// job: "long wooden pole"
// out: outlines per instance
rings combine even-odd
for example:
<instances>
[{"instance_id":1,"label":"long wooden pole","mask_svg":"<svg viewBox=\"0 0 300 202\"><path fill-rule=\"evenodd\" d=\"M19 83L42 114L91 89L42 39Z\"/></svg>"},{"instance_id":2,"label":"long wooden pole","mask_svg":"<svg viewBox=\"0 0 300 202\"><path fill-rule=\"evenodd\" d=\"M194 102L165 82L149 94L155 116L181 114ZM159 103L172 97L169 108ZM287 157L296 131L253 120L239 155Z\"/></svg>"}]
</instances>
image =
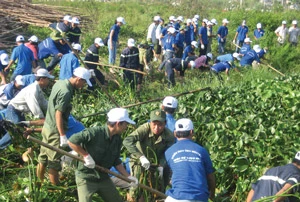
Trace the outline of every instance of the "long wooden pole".
<instances>
[{"instance_id":1,"label":"long wooden pole","mask_svg":"<svg viewBox=\"0 0 300 202\"><path fill-rule=\"evenodd\" d=\"M71 154L61 149L48 144L40 140L29 135L28 134L27 139L49 149L72 158L76 160L84 163L84 160L81 158L77 156ZM106 168L96 165L95 168L100 171L106 173L110 174L129 183L134 182L136 181L131 180L124 176L114 172ZM138 185L139 187L155 194L163 198L164 198L168 197L163 193L148 186L139 183Z\"/></svg>"}]
</instances>

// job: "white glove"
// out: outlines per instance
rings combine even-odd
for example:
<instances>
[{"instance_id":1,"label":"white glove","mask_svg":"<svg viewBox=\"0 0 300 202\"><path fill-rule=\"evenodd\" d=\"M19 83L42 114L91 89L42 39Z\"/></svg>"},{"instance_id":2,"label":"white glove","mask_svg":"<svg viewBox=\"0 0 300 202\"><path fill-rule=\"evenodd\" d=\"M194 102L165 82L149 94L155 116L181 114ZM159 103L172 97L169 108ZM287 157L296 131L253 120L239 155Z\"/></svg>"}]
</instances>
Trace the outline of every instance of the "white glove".
<instances>
[{"instance_id":1,"label":"white glove","mask_svg":"<svg viewBox=\"0 0 300 202\"><path fill-rule=\"evenodd\" d=\"M219 40L222 42L224 42L224 39L222 38Z\"/></svg>"},{"instance_id":2,"label":"white glove","mask_svg":"<svg viewBox=\"0 0 300 202\"><path fill-rule=\"evenodd\" d=\"M205 48L204 44L201 44L201 49L204 49Z\"/></svg>"},{"instance_id":3,"label":"white glove","mask_svg":"<svg viewBox=\"0 0 300 202\"><path fill-rule=\"evenodd\" d=\"M138 179L136 177L132 176L128 176L128 180L129 178L132 182L131 181L130 185L132 188L137 188L138 186Z\"/></svg>"},{"instance_id":4,"label":"white glove","mask_svg":"<svg viewBox=\"0 0 300 202\"><path fill-rule=\"evenodd\" d=\"M29 127L30 125L30 121L21 121L17 123L17 124Z\"/></svg>"},{"instance_id":5,"label":"white glove","mask_svg":"<svg viewBox=\"0 0 300 202\"><path fill-rule=\"evenodd\" d=\"M147 170L148 170L150 166L150 162L149 161L145 156L142 156L139 158L142 166Z\"/></svg>"},{"instance_id":6,"label":"white glove","mask_svg":"<svg viewBox=\"0 0 300 202\"><path fill-rule=\"evenodd\" d=\"M95 69L89 69L89 71L92 77L95 77L96 76L94 70Z\"/></svg>"},{"instance_id":7,"label":"white glove","mask_svg":"<svg viewBox=\"0 0 300 202\"><path fill-rule=\"evenodd\" d=\"M89 153L88 155L84 157L84 163L85 161L84 166L85 166L92 169L95 168L95 162L91 156L90 155Z\"/></svg>"},{"instance_id":8,"label":"white glove","mask_svg":"<svg viewBox=\"0 0 300 202\"><path fill-rule=\"evenodd\" d=\"M60 146L63 147L64 146L68 146L68 142L67 144L68 139L67 139L66 135L62 135L64 136L60 136Z\"/></svg>"},{"instance_id":9,"label":"white glove","mask_svg":"<svg viewBox=\"0 0 300 202\"><path fill-rule=\"evenodd\" d=\"M233 40L232 43L235 44L235 40Z\"/></svg>"},{"instance_id":10,"label":"white glove","mask_svg":"<svg viewBox=\"0 0 300 202\"><path fill-rule=\"evenodd\" d=\"M158 176L161 180L163 176L163 168L164 167L160 166L157 168L159 175Z\"/></svg>"},{"instance_id":11,"label":"white glove","mask_svg":"<svg viewBox=\"0 0 300 202\"><path fill-rule=\"evenodd\" d=\"M150 67L147 65L145 66L146 70L150 70Z\"/></svg>"}]
</instances>

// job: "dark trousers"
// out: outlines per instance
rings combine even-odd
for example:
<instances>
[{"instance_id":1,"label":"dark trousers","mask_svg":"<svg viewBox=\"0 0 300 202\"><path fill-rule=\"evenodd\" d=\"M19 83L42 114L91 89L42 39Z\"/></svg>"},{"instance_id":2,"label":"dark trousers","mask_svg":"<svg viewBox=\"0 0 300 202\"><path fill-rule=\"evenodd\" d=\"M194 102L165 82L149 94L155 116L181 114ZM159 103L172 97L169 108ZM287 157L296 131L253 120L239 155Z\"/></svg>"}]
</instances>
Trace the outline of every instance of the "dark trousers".
<instances>
[{"instance_id":1,"label":"dark trousers","mask_svg":"<svg viewBox=\"0 0 300 202\"><path fill-rule=\"evenodd\" d=\"M94 69L94 72L96 76L95 76L98 81L103 85L105 84L105 78L101 71L97 69ZM89 90L93 90L96 88L94 87L97 82L96 82L95 78L91 78L90 80L93 86L90 87L89 85L88 88Z\"/></svg>"},{"instance_id":2,"label":"dark trousers","mask_svg":"<svg viewBox=\"0 0 300 202\"><path fill-rule=\"evenodd\" d=\"M204 55L208 54L207 53L207 44L204 44L204 49L200 49L202 48L200 46L202 45L199 45L200 51L199 52L199 56Z\"/></svg>"},{"instance_id":3,"label":"dark trousers","mask_svg":"<svg viewBox=\"0 0 300 202\"><path fill-rule=\"evenodd\" d=\"M133 72L125 70L123 70L123 79L124 83L129 84L131 88L132 89L134 90L136 88L137 78L136 74Z\"/></svg>"},{"instance_id":4,"label":"dark trousers","mask_svg":"<svg viewBox=\"0 0 300 202\"><path fill-rule=\"evenodd\" d=\"M61 58L62 57L58 57L56 54L55 56L53 56L48 66L47 65L47 70L50 71L52 71L59 62L60 62Z\"/></svg>"},{"instance_id":5,"label":"dark trousers","mask_svg":"<svg viewBox=\"0 0 300 202\"><path fill-rule=\"evenodd\" d=\"M168 84L168 88L172 87L170 86L175 86L175 76L174 71L172 67L172 63L168 60L165 65L166 69Z\"/></svg>"}]
</instances>

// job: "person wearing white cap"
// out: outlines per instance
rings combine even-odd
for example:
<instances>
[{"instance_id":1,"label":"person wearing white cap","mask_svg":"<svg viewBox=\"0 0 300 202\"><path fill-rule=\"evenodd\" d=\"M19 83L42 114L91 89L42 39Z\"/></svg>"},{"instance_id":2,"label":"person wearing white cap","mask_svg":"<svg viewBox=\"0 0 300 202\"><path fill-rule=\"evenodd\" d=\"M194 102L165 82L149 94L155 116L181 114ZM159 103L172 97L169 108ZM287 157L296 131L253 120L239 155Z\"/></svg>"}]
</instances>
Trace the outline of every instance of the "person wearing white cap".
<instances>
[{"instance_id":1,"label":"person wearing white cap","mask_svg":"<svg viewBox=\"0 0 300 202\"><path fill-rule=\"evenodd\" d=\"M299 193L300 171L300 151L298 151L292 161L293 162L282 166L273 167L268 169L256 182L252 184L250 192L248 194L246 202L250 202L262 199L263 198L270 198L272 195L271 201L275 202L284 201L299 201L299 198L296 197L297 193Z\"/></svg>"},{"instance_id":2,"label":"person wearing white cap","mask_svg":"<svg viewBox=\"0 0 300 202\"><path fill-rule=\"evenodd\" d=\"M154 45L158 43L156 35L156 30L158 26L160 23L160 16L154 16L153 21L153 22L149 25L147 35L147 40L148 44L154 44Z\"/></svg>"},{"instance_id":3,"label":"person wearing white cap","mask_svg":"<svg viewBox=\"0 0 300 202\"><path fill-rule=\"evenodd\" d=\"M278 37L277 40L279 45L283 45L285 42L287 38L288 34L288 28L286 26L287 22L286 24L286 21L282 21L282 25L278 27L275 31L276 36Z\"/></svg>"},{"instance_id":4,"label":"person wearing white cap","mask_svg":"<svg viewBox=\"0 0 300 202\"><path fill-rule=\"evenodd\" d=\"M33 53L36 66L37 66L38 56L38 37L34 35L32 35L28 40L27 44L26 42L25 45L25 46L29 48Z\"/></svg>"},{"instance_id":5,"label":"person wearing white cap","mask_svg":"<svg viewBox=\"0 0 300 202\"><path fill-rule=\"evenodd\" d=\"M199 42L200 49L199 50L199 56L204 55L206 55L207 52L208 38L207 32L208 34L207 25L207 21L208 23L207 19L203 19L202 21L202 25L199 30L198 32Z\"/></svg>"},{"instance_id":6,"label":"person wearing white cap","mask_svg":"<svg viewBox=\"0 0 300 202\"><path fill-rule=\"evenodd\" d=\"M135 45L135 40L131 38L129 40L128 38L127 46L122 52L120 58L120 67L123 67L129 69L140 70L139 54L139 50ZM131 71L123 70L123 77L124 83L128 85L134 90L137 88L137 90L139 90L141 85L141 79L140 79L138 74Z\"/></svg>"},{"instance_id":7,"label":"person wearing white cap","mask_svg":"<svg viewBox=\"0 0 300 202\"><path fill-rule=\"evenodd\" d=\"M267 52L267 48L266 47L263 49L257 44L253 46L253 50L257 53L259 58L263 58L264 56Z\"/></svg>"},{"instance_id":8,"label":"person wearing white cap","mask_svg":"<svg viewBox=\"0 0 300 202\"><path fill-rule=\"evenodd\" d=\"M192 41L191 44L186 46L183 52L182 60L185 61L189 59L189 58L193 58L196 57L195 54L195 49L198 48L198 45L196 41Z\"/></svg>"},{"instance_id":9,"label":"person wearing white cap","mask_svg":"<svg viewBox=\"0 0 300 202\"><path fill-rule=\"evenodd\" d=\"M210 70L210 66L209 62L214 59L213 58L213 57L212 53L207 53L206 55L202 55L195 59L195 68L200 70L202 72L208 71Z\"/></svg>"},{"instance_id":10,"label":"person wearing white cap","mask_svg":"<svg viewBox=\"0 0 300 202\"><path fill-rule=\"evenodd\" d=\"M43 142L58 148L59 147L64 147L68 145L67 140L66 132L68 124L68 118L70 114L72 107L72 99L75 89L81 89L87 84L91 86L90 80L91 75L90 71L83 67L79 67L74 70L73 75L70 79L60 80L56 81L52 88L49 98L46 116L42 131ZM39 156L38 158L37 175L40 180L43 181L45 176L44 175L48 165L49 171L49 176L50 182L54 185L59 185L59 176L58 171L62 170L60 162L61 155L54 151L41 147Z\"/></svg>"},{"instance_id":11,"label":"person wearing white cap","mask_svg":"<svg viewBox=\"0 0 300 202\"><path fill-rule=\"evenodd\" d=\"M225 52L225 48L226 40L228 34L228 30L227 25L229 22L227 19L223 19L222 23L223 23L218 29L217 36L218 34L218 51L220 54Z\"/></svg>"},{"instance_id":12,"label":"person wearing white cap","mask_svg":"<svg viewBox=\"0 0 300 202\"><path fill-rule=\"evenodd\" d=\"M240 47L242 47L244 43L244 41L248 36L248 30L249 32L247 25L246 27L246 22L244 19L241 24L237 29L233 40L233 44L235 44ZM236 48L236 52L239 52L239 48L237 46ZM237 42L236 40L237 38Z\"/></svg>"},{"instance_id":13,"label":"person wearing white cap","mask_svg":"<svg viewBox=\"0 0 300 202\"><path fill-rule=\"evenodd\" d=\"M166 198L165 202L177 202L182 201L189 202L208 201L209 199L214 202L216 182L213 165L207 150L192 140L194 133L194 127L192 121L187 118L183 118L176 121L174 134L177 139L176 143L166 150L165 155L167 163L172 171L172 177L171 179L172 187L166 191L167 198Z\"/></svg>"},{"instance_id":14,"label":"person wearing white cap","mask_svg":"<svg viewBox=\"0 0 300 202\"><path fill-rule=\"evenodd\" d=\"M33 83L36 81L36 76L43 76L43 75L47 76L49 75L52 79L52 75L50 75L47 69L43 68L42 69L39 65L36 69L36 72L33 74L24 75L22 79L23 79L24 83L24 88Z\"/></svg>"},{"instance_id":15,"label":"person wearing white cap","mask_svg":"<svg viewBox=\"0 0 300 202\"><path fill-rule=\"evenodd\" d=\"M80 42L81 30L79 27L80 22L79 21L78 17L73 17L72 20L69 32L68 33L69 41L71 44L76 43L74 44L79 44Z\"/></svg>"},{"instance_id":16,"label":"person wearing white cap","mask_svg":"<svg viewBox=\"0 0 300 202\"><path fill-rule=\"evenodd\" d=\"M178 100L175 98L171 96L166 96L168 97L165 97L162 103L162 107L161 105L162 110L166 113L166 127L172 132L176 131L175 130L175 124L176 120L174 118L174 114L177 108L178 104Z\"/></svg>"},{"instance_id":17,"label":"person wearing white cap","mask_svg":"<svg viewBox=\"0 0 300 202\"><path fill-rule=\"evenodd\" d=\"M235 66L234 62L237 61L239 61L241 58L240 54L236 52L232 54L230 54L220 55L216 58L215 63L224 62L231 62L232 66L232 67L236 67ZM236 71L239 71L237 70L239 69L235 68Z\"/></svg>"},{"instance_id":18,"label":"person wearing white cap","mask_svg":"<svg viewBox=\"0 0 300 202\"><path fill-rule=\"evenodd\" d=\"M107 46L108 44L109 56L108 61L110 65L114 65L115 64L117 48L117 44L119 43L119 33L122 25L126 24L125 21L126 20L122 17L118 17L116 20L114 25L110 28L110 33L109 31Z\"/></svg>"},{"instance_id":19,"label":"person wearing white cap","mask_svg":"<svg viewBox=\"0 0 300 202\"><path fill-rule=\"evenodd\" d=\"M251 50L251 45L249 44L253 42L249 39L251 38L246 37L248 38L245 38L244 42L241 48L240 49L239 53L241 56L245 56L243 55L250 50Z\"/></svg>"},{"instance_id":20,"label":"person wearing white cap","mask_svg":"<svg viewBox=\"0 0 300 202\"><path fill-rule=\"evenodd\" d=\"M292 23L292 27L289 28L289 42L292 44L290 45L297 46L298 42L298 39L300 35L300 30L297 26L297 20L293 20Z\"/></svg>"},{"instance_id":21,"label":"person wearing white cap","mask_svg":"<svg viewBox=\"0 0 300 202\"><path fill-rule=\"evenodd\" d=\"M120 152L122 144L121 134L125 132L129 124L135 124L135 122L129 118L128 111L122 108L112 108L107 114L108 119L106 124L103 126L98 126L87 128L81 132L75 134L70 137L68 141L69 146L83 158L84 162L79 162L76 169L76 181L79 201L92 201L93 194L97 193L105 202L121 202L123 201L118 191L107 173L96 170L94 166L99 165L107 169L109 169L114 166L124 177L128 177L133 183L129 184L133 187L137 187L138 181L135 177L131 176L125 169L120 158Z\"/></svg>"},{"instance_id":22,"label":"person wearing white cap","mask_svg":"<svg viewBox=\"0 0 300 202\"><path fill-rule=\"evenodd\" d=\"M244 67L248 66L252 66L252 64L255 60L257 63L258 66L260 64L260 60L257 53L256 54L255 50L251 49L252 50L247 51L243 56L240 61L240 66Z\"/></svg>"},{"instance_id":23,"label":"person wearing white cap","mask_svg":"<svg viewBox=\"0 0 300 202\"><path fill-rule=\"evenodd\" d=\"M261 38L263 35L264 37L265 32L262 28L262 24L261 23L257 23L256 28L258 28L254 30L254 36L255 40L257 40Z\"/></svg>"},{"instance_id":24,"label":"person wearing white cap","mask_svg":"<svg viewBox=\"0 0 300 202\"><path fill-rule=\"evenodd\" d=\"M220 74L221 72L225 72L226 76L227 76L227 80L229 80L229 71L232 67L233 69L232 62L230 61L226 61L224 62L220 62L213 65L210 69L212 74L216 76L217 76L218 80L221 82L223 82L223 79L221 75Z\"/></svg>"},{"instance_id":25,"label":"person wearing white cap","mask_svg":"<svg viewBox=\"0 0 300 202\"><path fill-rule=\"evenodd\" d=\"M77 57L77 56L81 51L81 45L79 44L73 44L73 51L70 53L63 55L63 56L60 62L60 66L59 79L62 80L71 78L73 75L73 71L80 66L79 60Z\"/></svg>"},{"instance_id":26,"label":"person wearing white cap","mask_svg":"<svg viewBox=\"0 0 300 202\"><path fill-rule=\"evenodd\" d=\"M174 24L175 31L176 29L178 32L181 26L181 24L184 20L185 19L181 16L178 16L175 23Z\"/></svg>"},{"instance_id":27,"label":"person wearing white cap","mask_svg":"<svg viewBox=\"0 0 300 202\"><path fill-rule=\"evenodd\" d=\"M53 29L53 32L58 32L60 33L62 37L66 37L68 33L70 30L70 26L72 22L72 17L69 15L65 15L62 22L50 24L49 27Z\"/></svg>"},{"instance_id":28,"label":"person wearing white cap","mask_svg":"<svg viewBox=\"0 0 300 202\"><path fill-rule=\"evenodd\" d=\"M189 46L194 39L195 38L194 35L194 28L195 28L193 24L191 19L187 19L186 22L185 37L184 36L185 47Z\"/></svg>"},{"instance_id":29,"label":"person wearing white cap","mask_svg":"<svg viewBox=\"0 0 300 202\"><path fill-rule=\"evenodd\" d=\"M14 80L17 75L24 75L29 74L32 72L32 68L35 68L36 66L35 62L34 61L34 57L33 53L29 48L24 45L25 40L23 36L19 35L18 37L17 35L16 41L17 47L13 49L13 51L9 62L7 66L4 70L6 73L14 63L17 59L17 65L10 79L12 81Z\"/></svg>"},{"instance_id":30,"label":"person wearing white cap","mask_svg":"<svg viewBox=\"0 0 300 202\"><path fill-rule=\"evenodd\" d=\"M208 40L207 49L207 53L213 52L212 51L211 46L213 42L213 38L214 38L217 36L213 34L213 28L214 24L210 21L208 21L207 24L207 34Z\"/></svg>"},{"instance_id":31,"label":"person wearing white cap","mask_svg":"<svg viewBox=\"0 0 300 202\"><path fill-rule=\"evenodd\" d=\"M93 63L98 63L100 62L99 51L100 47L103 47L104 45L103 40L100 38L98 37L94 39L94 43L87 49L84 61L95 62ZM86 63L86 66L91 70L92 68L93 72L94 70L95 76L102 85L106 84L105 83L105 78L101 71L96 67L99 65L95 64L92 64ZM96 83L95 79L93 78L91 78L91 83L94 85L91 87L87 87L91 90L93 90Z\"/></svg>"},{"instance_id":32,"label":"person wearing white cap","mask_svg":"<svg viewBox=\"0 0 300 202\"><path fill-rule=\"evenodd\" d=\"M9 57L7 53L3 50L0 50L0 72L1 82L0 86L1 85L7 84L6 79L4 72L4 70L7 66L9 62Z\"/></svg>"}]
</instances>

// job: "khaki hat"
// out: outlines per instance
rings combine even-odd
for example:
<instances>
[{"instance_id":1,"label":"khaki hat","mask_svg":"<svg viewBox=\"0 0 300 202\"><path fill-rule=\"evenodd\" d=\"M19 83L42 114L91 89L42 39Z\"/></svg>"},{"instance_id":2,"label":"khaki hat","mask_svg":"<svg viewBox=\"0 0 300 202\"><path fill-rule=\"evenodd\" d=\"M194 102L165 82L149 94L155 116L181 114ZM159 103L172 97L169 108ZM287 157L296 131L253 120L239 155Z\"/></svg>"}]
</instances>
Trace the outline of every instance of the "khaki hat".
<instances>
[{"instance_id":1,"label":"khaki hat","mask_svg":"<svg viewBox=\"0 0 300 202\"><path fill-rule=\"evenodd\" d=\"M156 121L165 122L166 120L166 113L163 111L158 109L153 111L150 113L150 119L151 123L152 121Z\"/></svg>"}]
</instances>

